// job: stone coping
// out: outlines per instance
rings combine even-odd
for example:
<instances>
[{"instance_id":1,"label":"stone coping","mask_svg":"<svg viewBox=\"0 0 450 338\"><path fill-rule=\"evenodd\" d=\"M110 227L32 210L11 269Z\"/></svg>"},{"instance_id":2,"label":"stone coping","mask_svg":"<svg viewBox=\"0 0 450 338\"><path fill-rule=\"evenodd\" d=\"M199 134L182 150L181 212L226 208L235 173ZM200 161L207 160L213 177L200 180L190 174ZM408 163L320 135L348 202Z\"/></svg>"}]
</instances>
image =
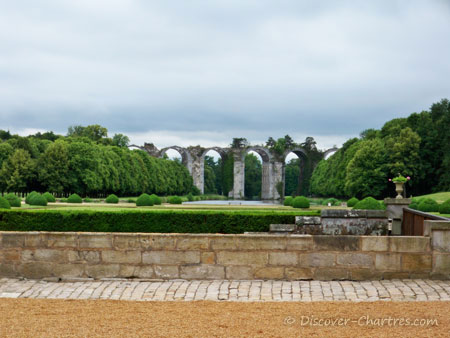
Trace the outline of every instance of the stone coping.
<instances>
[{"instance_id":1,"label":"stone coping","mask_svg":"<svg viewBox=\"0 0 450 338\"><path fill-rule=\"evenodd\" d=\"M424 223L424 236L431 236L431 232L434 230L446 230L450 231L450 220L446 221L438 220L425 220Z\"/></svg>"},{"instance_id":2,"label":"stone coping","mask_svg":"<svg viewBox=\"0 0 450 338\"><path fill-rule=\"evenodd\" d=\"M323 209L321 212L321 217L324 218L387 218L387 214L385 210L353 210L333 209Z\"/></svg>"},{"instance_id":3,"label":"stone coping","mask_svg":"<svg viewBox=\"0 0 450 338\"><path fill-rule=\"evenodd\" d=\"M394 198L385 198L384 201L385 204L390 205L407 205L411 204L412 200L411 198L398 198L400 199Z\"/></svg>"},{"instance_id":4,"label":"stone coping","mask_svg":"<svg viewBox=\"0 0 450 338\"><path fill-rule=\"evenodd\" d=\"M102 235L125 236L140 236L183 237L220 237L267 238L306 238L316 237L323 238L329 237L330 238L406 238L424 238L429 236L382 236L360 235L341 235L337 236L333 235L321 235L299 234L281 234L259 233L232 234L208 233L160 233L116 232L68 232L46 231L0 231L0 239L1 239L2 234L13 235L63 235L68 235L72 236L74 235L95 236ZM438 222L437 224L433 223L433 230L438 229L434 227L442 223L445 224L450 224L450 222ZM450 229L445 226L444 229Z\"/></svg>"}]
</instances>

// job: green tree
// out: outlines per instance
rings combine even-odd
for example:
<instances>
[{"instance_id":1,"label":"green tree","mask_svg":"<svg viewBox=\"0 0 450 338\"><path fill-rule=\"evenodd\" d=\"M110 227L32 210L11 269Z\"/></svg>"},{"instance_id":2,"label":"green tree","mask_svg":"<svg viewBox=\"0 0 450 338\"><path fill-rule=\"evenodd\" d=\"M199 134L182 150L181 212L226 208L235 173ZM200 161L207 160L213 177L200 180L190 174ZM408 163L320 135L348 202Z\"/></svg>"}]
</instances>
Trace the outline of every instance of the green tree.
<instances>
[{"instance_id":1,"label":"green tree","mask_svg":"<svg viewBox=\"0 0 450 338\"><path fill-rule=\"evenodd\" d=\"M86 137L93 141L97 142L101 140L102 138L106 138L108 133L108 130L104 127L101 126L97 124L93 125L89 125L85 127L80 125L74 126L70 126L68 129L68 134L66 135L73 137Z\"/></svg>"},{"instance_id":2,"label":"green tree","mask_svg":"<svg viewBox=\"0 0 450 338\"><path fill-rule=\"evenodd\" d=\"M262 166L261 162L258 157L251 153L248 153L245 158L245 175L244 194L247 199L260 198L261 196L261 188L262 180L261 182L262 172Z\"/></svg>"},{"instance_id":3,"label":"green tree","mask_svg":"<svg viewBox=\"0 0 450 338\"><path fill-rule=\"evenodd\" d=\"M295 159L291 159L288 163L285 168L285 192L286 196L291 195L297 195L298 193L298 182L300 174L300 159L296 158Z\"/></svg>"},{"instance_id":4,"label":"green tree","mask_svg":"<svg viewBox=\"0 0 450 338\"><path fill-rule=\"evenodd\" d=\"M377 138L371 140L363 141L352 159L349 163L347 169L347 173L345 183L346 194L359 197L365 197L371 195L380 197L387 187L388 171L387 162L388 156L383 141Z\"/></svg>"},{"instance_id":5,"label":"green tree","mask_svg":"<svg viewBox=\"0 0 450 338\"><path fill-rule=\"evenodd\" d=\"M13 154L9 156L7 160L3 162L0 172L1 179L6 190L10 192L26 192L32 181L35 176L35 164L30 155L26 150L20 148L15 150Z\"/></svg>"},{"instance_id":6,"label":"green tree","mask_svg":"<svg viewBox=\"0 0 450 338\"><path fill-rule=\"evenodd\" d=\"M390 175L395 176L399 173L403 175L415 176L418 171L417 164L420 158L419 154L420 142L421 141L419 135L410 128L407 127L400 130L399 134L387 136L385 140L385 144L388 156L388 167Z\"/></svg>"},{"instance_id":7,"label":"green tree","mask_svg":"<svg viewBox=\"0 0 450 338\"><path fill-rule=\"evenodd\" d=\"M120 134L115 134L112 139L112 145L120 147L128 147L130 141L128 137L126 135Z\"/></svg>"},{"instance_id":8,"label":"green tree","mask_svg":"<svg viewBox=\"0 0 450 338\"><path fill-rule=\"evenodd\" d=\"M67 177L69 173L69 156L67 143L61 140L51 144L40 158L38 162L38 177L41 184L47 190L58 194L62 194L69 184Z\"/></svg>"}]
</instances>

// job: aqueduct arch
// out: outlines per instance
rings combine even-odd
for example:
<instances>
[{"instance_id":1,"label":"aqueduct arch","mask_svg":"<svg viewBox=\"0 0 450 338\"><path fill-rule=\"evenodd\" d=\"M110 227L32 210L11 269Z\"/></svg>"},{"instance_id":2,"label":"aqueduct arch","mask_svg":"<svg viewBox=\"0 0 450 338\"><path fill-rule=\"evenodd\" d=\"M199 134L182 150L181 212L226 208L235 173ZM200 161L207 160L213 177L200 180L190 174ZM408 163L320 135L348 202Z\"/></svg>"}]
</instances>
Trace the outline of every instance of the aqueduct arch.
<instances>
[{"instance_id":1,"label":"aqueduct arch","mask_svg":"<svg viewBox=\"0 0 450 338\"><path fill-rule=\"evenodd\" d=\"M292 152L302 159L307 158L307 152L300 147L295 147L287 150L281 155L264 146L249 146L241 148L235 148L213 147L205 148L198 146L183 147L177 146L172 146L159 149L151 143L145 143L143 147L134 145L128 146L146 151L149 155L162 158L169 149L173 149L180 153L183 165L187 168L193 179L194 185L199 189L201 193L204 193L204 159L208 151L214 150L224 159L228 156L232 156L234 160L233 175L233 190L229 192L229 197L236 199L244 199L245 173L245 157L248 152L253 151L259 154L262 159L262 177L261 200L276 200L280 198L280 193L284 195L285 177L285 160L287 155ZM323 152L322 158L331 153L337 151L337 148L332 148Z\"/></svg>"}]
</instances>

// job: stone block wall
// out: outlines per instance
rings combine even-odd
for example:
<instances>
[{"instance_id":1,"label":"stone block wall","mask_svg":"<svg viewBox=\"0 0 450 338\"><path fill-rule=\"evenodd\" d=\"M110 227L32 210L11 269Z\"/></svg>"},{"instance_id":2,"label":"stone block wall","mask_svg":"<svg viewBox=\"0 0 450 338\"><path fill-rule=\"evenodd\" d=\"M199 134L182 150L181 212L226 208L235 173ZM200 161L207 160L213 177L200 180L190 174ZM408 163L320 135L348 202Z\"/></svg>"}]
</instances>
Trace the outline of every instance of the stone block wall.
<instances>
[{"instance_id":1,"label":"stone block wall","mask_svg":"<svg viewBox=\"0 0 450 338\"><path fill-rule=\"evenodd\" d=\"M65 279L76 278L96 278L195 279L242 279L246 280L263 279L297 280L308 279L324 280L341 279L363 280L368 279L413 278L450 278L450 248L448 242L449 231L442 237L439 231L433 231L430 237L339 236L278 235L153 234L26 232L0 232L0 276L35 278L56 277Z\"/></svg>"},{"instance_id":2,"label":"stone block wall","mask_svg":"<svg viewBox=\"0 0 450 338\"><path fill-rule=\"evenodd\" d=\"M355 210L333 209L323 209L321 212L321 217L301 216L296 216L296 222L297 228L295 232L300 234L323 235L387 235L388 227L388 219L385 210Z\"/></svg>"}]
</instances>

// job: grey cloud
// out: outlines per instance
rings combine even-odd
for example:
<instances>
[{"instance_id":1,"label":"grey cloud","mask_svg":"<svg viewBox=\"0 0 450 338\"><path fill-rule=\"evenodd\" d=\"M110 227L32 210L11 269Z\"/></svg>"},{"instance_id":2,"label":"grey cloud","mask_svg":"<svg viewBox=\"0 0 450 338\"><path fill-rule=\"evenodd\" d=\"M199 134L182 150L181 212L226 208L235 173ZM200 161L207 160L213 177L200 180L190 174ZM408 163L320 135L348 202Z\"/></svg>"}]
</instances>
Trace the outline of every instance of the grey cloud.
<instances>
[{"instance_id":1,"label":"grey cloud","mask_svg":"<svg viewBox=\"0 0 450 338\"><path fill-rule=\"evenodd\" d=\"M363 129L380 126L387 120L425 109L432 103L449 96L450 88L450 45L446 43L450 32L450 8L447 1L384 1L370 2L340 1L186 1L68 1L5 1L0 6L0 127L13 129L38 128L65 131L68 125L97 123L107 126L111 132L144 133L148 131L195 132L223 132L241 136L244 131L254 130L254 139L265 139L269 136L291 134L319 136L358 135Z\"/></svg>"}]
</instances>

